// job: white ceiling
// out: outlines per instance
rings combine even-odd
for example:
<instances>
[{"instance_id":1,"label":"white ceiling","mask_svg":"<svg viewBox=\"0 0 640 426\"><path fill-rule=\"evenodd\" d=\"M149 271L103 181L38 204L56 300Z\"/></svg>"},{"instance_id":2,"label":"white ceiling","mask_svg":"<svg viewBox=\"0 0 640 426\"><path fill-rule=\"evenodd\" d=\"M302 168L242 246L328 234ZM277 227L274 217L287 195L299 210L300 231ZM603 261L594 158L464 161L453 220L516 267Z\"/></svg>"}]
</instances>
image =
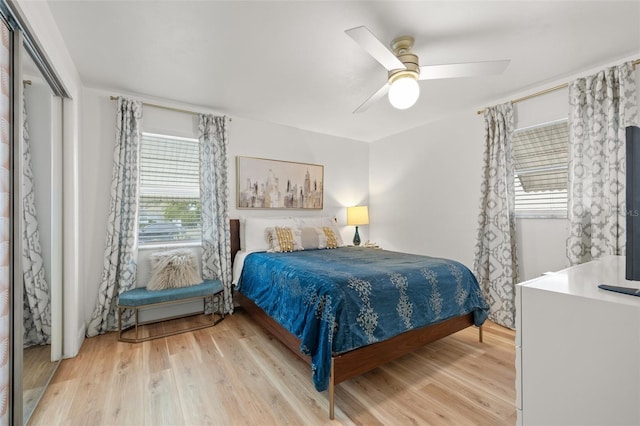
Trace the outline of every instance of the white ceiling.
<instances>
[{"instance_id":1,"label":"white ceiling","mask_svg":"<svg viewBox=\"0 0 640 426\"><path fill-rule=\"evenodd\" d=\"M640 1L505 1L498 2L478 1L391 1L85 1L49 0L49 6L86 86L139 94L207 107L223 113L368 142L407 130L463 109L474 108L541 84L640 52ZM385 45L398 35L413 35L417 41L414 50L420 57L421 65L505 59L512 59L504 75L420 82L421 95L415 107L404 111L394 110L384 98L363 114L351 113L386 81L386 70L343 32L347 29L365 24Z\"/></svg>"}]
</instances>

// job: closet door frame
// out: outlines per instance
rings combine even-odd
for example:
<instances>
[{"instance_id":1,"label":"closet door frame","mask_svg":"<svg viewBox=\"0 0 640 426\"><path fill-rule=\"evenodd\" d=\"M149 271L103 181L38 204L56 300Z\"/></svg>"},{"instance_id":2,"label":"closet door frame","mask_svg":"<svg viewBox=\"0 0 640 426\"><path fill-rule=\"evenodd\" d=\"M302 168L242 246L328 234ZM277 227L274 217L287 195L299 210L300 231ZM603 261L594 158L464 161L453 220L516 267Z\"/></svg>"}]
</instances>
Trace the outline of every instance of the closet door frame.
<instances>
[{"instance_id":1,"label":"closet door frame","mask_svg":"<svg viewBox=\"0 0 640 426\"><path fill-rule=\"evenodd\" d=\"M23 248L22 198L24 194L22 177L24 172L22 139L23 135L23 61L27 56L31 58L59 102L53 108L59 121L51 131L57 133L52 142L52 187L51 224L52 228L51 279L50 283L52 326L51 361L58 361L62 358L64 341L63 294L65 265L64 250L68 233L63 229L64 213L67 201L62 189L68 186L64 165L66 155L63 151L67 123L65 112L66 100L72 99L20 12L19 0L0 0L0 20L10 29L10 96L9 133L10 145L9 150L10 166L9 175L10 242L9 255L9 309L8 330L10 334L8 352L8 388L6 417L0 419L0 426L7 420L9 425L24 425L23 402L23 284L22 252Z\"/></svg>"},{"instance_id":2,"label":"closet door frame","mask_svg":"<svg viewBox=\"0 0 640 426\"><path fill-rule=\"evenodd\" d=\"M24 413L24 365L23 361L24 347L23 301L24 297L22 252L24 248L23 234L24 230L22 200L24 196L23 180L24 168L24 151L23 147L24 129L24 81L23 62L29 54L25 48L25 40L23 32L15 26L8 25L12 30L12 74L11 103L12 107L11 120L13 166L11 172L12 180L13 235L12 248L13 257L12 261L13 275L11 292L12 304L11 321L12 337L11 341L10 424L23 425L25 420ZM63 330L62 315L62 250L63 244L62 219L62 183L62 145L63 135L62 98L53 93L51 108L52 127L51 156L51 180L52 186L51 217L47 218L51 227L50 298L52 320L50 353L52 364L62 359ZM49 380L57 368L55 364Z\"/></svg>"},{"instance_id":3,"label":"closet door frame","mask_svg":"<svg viewBox=\"0 0 640 426\"><path fill-rule=\"evenodd\" d=\"M13 302L13 308L10 314L12 325L11 351L10 408L10 425L23 425L23 419L23 310L22 259L23 241L22 200L23 195L22 176L24 168L23 163L23 151L21 142L23 137L23 115L22 106L23 86L22 82L23 36L21 31L13 25L12 50L12 101L11 126L12 130L13 166L11 173L13 180L12 195L13 215L13 239L12 243L13 263L13 278L11 295Z\"/></svg>"}]
</instances>

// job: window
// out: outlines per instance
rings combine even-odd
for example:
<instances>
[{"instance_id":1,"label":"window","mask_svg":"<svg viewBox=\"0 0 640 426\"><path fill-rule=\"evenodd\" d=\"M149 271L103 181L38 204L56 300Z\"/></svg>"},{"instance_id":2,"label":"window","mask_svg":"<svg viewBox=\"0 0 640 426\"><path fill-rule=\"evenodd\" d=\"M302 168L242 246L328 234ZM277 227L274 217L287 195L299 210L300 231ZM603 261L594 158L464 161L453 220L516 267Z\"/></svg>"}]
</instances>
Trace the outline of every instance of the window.
<instances>
[{"instance_id":1,"label":"window","mask_svg":"<svg viewBox=\"0 0 640 426\"><path fill-rule=\"evenodd\" d=\"M515 172L515 211L517 217L567 217L568 155L568 123L566 119L515 130L513 136L513 152Z\"/></svg>"},{"instance_id":2,"label":"window","mask_svg":"<svg viewBox=\"0 0 640 426\"><path fill-rule=\"evenodd\" d=\"M197 139L193 139L147 133L142 134L140 152L140 195L139 218L139 241L141 245L148 244L172 242L196 242L201 240L200 211L201 213L199 178L199 147Z\"/></svg>"}]
</instances>

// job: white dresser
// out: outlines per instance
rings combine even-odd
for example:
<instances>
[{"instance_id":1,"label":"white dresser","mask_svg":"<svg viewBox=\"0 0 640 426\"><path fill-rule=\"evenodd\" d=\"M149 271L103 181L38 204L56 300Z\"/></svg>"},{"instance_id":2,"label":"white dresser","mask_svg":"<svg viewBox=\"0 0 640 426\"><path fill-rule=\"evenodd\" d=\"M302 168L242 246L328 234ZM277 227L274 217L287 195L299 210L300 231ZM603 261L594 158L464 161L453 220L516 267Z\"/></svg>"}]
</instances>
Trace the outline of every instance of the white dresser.
<instances>
[{"instance_id":1,"label":"white dresser","mask_svg":"<svg viewBox=\"0 0 640 426\"><path fill-rule=\"evenodd\" d=\"M640 281L625 281L625 258L612 256L547 275L517 285L516 381L518 425L640 425L640 298L601 290L597 286L601 284L640 288Z\"/></svg>"}]
</instances>

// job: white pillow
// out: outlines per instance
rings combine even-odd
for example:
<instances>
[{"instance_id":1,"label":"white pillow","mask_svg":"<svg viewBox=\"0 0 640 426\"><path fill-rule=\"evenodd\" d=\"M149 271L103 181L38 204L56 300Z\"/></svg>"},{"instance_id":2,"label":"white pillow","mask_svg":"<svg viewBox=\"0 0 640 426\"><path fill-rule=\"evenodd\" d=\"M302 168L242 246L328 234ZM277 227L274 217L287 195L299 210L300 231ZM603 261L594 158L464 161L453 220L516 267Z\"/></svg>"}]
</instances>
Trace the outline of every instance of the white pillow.
<instances>
[{"instance_id":1,"label":"white pillow","mask_svg":"<svg viewBox=\"0 0 640 426\"><path fill-rule=\"evenodd\" d=\"M320 228L327 227L331 228L334 232L337 242L338 247L343 247L344 243L342 239L340 231L334 219L328 216L305 216L301 217L296 217L295 219L297 226L301 228L308 227Z\"/></svg>"},{"instance_id":2,"label":"white pillow","mask_svg":"<svg viewBox=\"0 0 640 426\"><path fill-rule=\"evenodd\" d=\"M273 217L246 217L244 220L244 242L243 250L248 252L267 251L270 247L266 232L267 228L273 228L277 226L282 227L295 227L295 223L293 219L289 217L271 218Z\"/></svg>"}]
</instances>

